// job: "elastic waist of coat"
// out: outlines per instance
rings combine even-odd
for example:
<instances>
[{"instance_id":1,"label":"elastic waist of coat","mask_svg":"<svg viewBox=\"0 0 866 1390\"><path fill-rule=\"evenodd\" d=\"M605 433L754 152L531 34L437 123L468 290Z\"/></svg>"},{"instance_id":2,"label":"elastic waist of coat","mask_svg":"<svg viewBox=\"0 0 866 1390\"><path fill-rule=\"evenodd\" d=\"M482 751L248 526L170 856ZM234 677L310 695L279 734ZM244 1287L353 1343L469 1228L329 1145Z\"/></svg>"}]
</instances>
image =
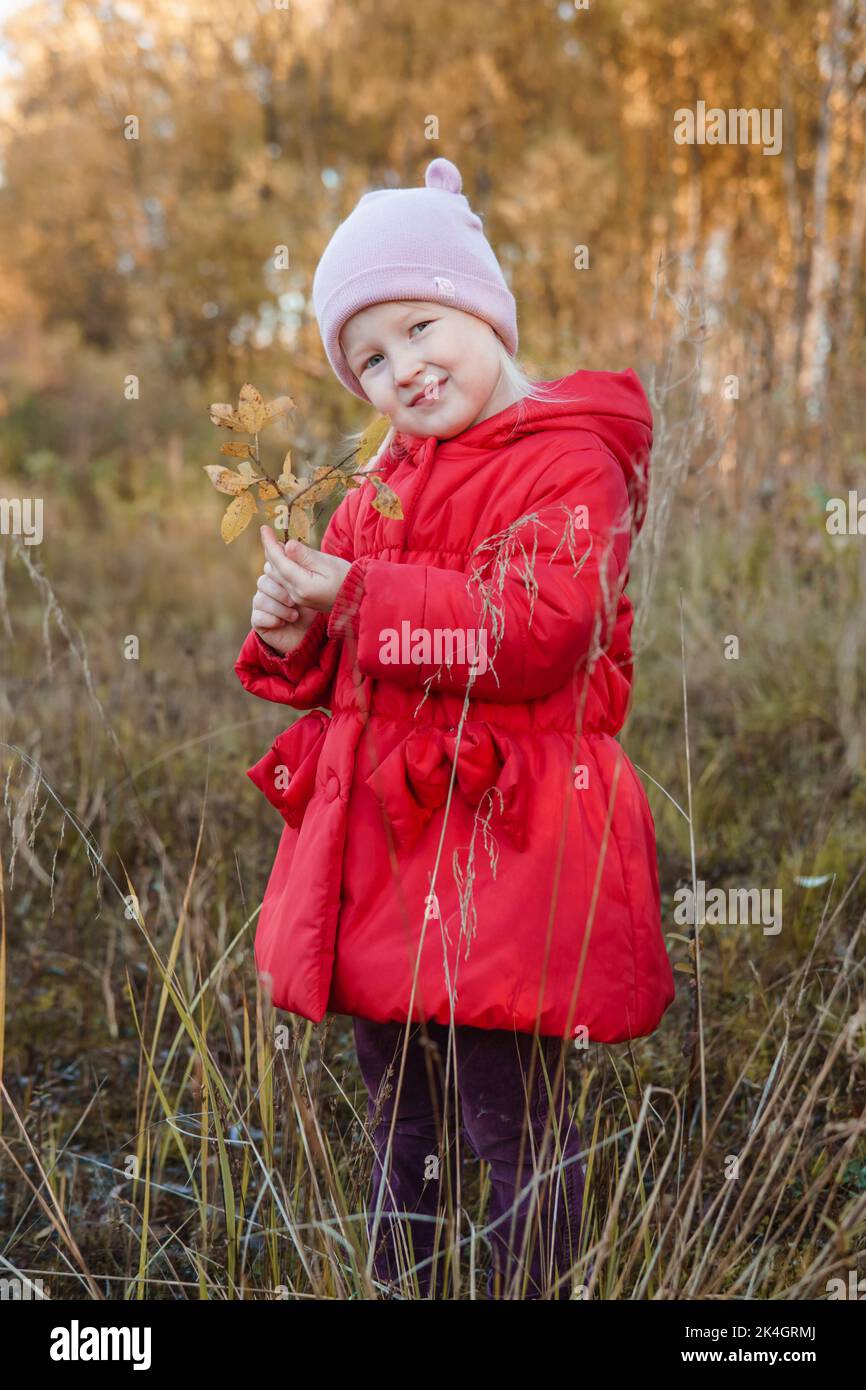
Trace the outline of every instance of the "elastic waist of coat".
<instances>
[{"instance_id":1,"label":"elastic waist of coat","mask_svg":"<svg viewBox=\"0 0 866 1390\"><path fill-rule=\"evenodd\" d=\"M511 724L502 722L487 716L481 717L475 716L466 718L465 725L484 723L505 734L539 734L552 733L574 737L575 732L574 725L559 726L555 725ZM390 716L374 711L369 715L367 723L373 720L419 730L439 728L444 732L455 730L459 724L449 724L442 721L423 721L406 716ZM579 737L615 737L619 730L599 729L588 729L580 732ZM339 715L359 717L358 708L351 706L335 706L332 710L334 717Z\"/></svg>"}]
</instances>

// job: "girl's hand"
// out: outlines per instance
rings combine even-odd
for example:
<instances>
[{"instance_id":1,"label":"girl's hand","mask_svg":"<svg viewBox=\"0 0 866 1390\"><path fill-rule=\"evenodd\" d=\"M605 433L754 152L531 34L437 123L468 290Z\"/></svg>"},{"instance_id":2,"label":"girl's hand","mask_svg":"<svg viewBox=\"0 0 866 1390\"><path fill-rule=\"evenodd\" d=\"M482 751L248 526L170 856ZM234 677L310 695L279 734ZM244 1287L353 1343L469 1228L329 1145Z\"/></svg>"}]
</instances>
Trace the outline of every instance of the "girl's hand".
<instances>
[{"instance_id":1,"label":"girl's hand","mask_svg":"<svg viewBox=\"0 0 866 1390\"><path fill-rule=\"evenodd\" d=\"M320 612L330 612L338 592L351 565L347 560L316 550L295 539L280 544L271 526L261 526L260 531L266 556L272 567L274 580L280 581L289 595L289 602Z\"/></svg>"},{"instance_id":2,"label":"girl's hand","mask_svg":"<svg viewBox=\"0 0 866 1390\"><path fill-rule=\"evenodd\" d=\"M296 604L283 583L276 579L272 564L266 560L263 573L257 583L257 591L253 599L251 625L265 642L281 655L285 655L299 646L310 626L317 616L316 609Z\"/></svg>"}]
</instances>

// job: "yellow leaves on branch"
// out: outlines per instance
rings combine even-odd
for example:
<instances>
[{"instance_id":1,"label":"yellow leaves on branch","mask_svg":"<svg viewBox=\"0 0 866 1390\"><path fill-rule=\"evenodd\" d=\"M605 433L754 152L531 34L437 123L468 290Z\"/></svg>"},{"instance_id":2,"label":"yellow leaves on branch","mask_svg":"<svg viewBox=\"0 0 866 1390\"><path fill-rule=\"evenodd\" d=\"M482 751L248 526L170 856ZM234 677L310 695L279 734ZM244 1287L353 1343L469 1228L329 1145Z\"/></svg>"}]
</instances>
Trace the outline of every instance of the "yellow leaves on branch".
<instances>
[{"instance_id":1,"label":"yellow leaves on branch","mask_svg":"<svg viewBox=\"0 0 866 1390\"><path fill-rule=\"evenodd\" d=\"M210 419L218 426L256 435L265 425L295 409L295 404L289 396L279 397L267 404L255 386L247 383L241 389L237 411L229 404L212 404L210 408Z\"/></svg>"},{"instance_id":2,"label":"yellow leaves on branch","mask_svg":"<svg viewBox=\"0 0 866 1390\"><path fill-rule=\"evenodd\" d=\"M256 473L248 460L243 460L236 472L220 465L206 465L205 469L215 488L222 493L232 495L234 499L224 514L221 523L221 533L225 542L229 543L242 533L256 513L256 503L253 488L257 488L259 496L263 500L281 496L274 483L262 475Z\"/></svg>"},{"instance_id":3,"label":"yellow leaves on branch","mask_svg":"<svg viewBox=\"0 0 866 1390\"><path fill-rule=\"evenodd\" d=\"M300 479L293 473L291 451L286 454L279 477L273 479L261 470L257 435L271 423L296 409L290 396L281 396L267 403L254 385L247 383L241 388L237 410L229 404L217 403L209 406L210 420L219 427L254 435L254 442L230 441L220 446L220 454L240 461L235 469L219 464L205 465L205 470L217 491L233 497L221 519L221 535L228 545L246 529L257 512L256 490L268 521L285 531L287 538L297 538L309 545L312 533L312 509L333 495L336 489L348 490L362 486L359 480L339 466L316 468L309 479ZM378 416L365 431L355 458L356 473L373 459L380 447L390 426L388 416ZM389 518L403 519L399 497L376 475L367 475L377 491L371 505Z\"/></svg>"}]
</instances>

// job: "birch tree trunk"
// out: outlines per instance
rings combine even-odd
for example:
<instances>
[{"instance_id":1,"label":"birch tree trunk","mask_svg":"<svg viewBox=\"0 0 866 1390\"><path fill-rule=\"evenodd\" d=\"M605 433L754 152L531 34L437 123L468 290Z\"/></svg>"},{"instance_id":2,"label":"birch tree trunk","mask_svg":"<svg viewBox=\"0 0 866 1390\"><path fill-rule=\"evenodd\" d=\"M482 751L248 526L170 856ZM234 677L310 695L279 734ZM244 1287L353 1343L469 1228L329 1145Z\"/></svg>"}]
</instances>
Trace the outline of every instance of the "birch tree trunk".
<instances>
[{"instance_id":1,"label":"birch tree trunk","mask_svg":"<svg viewBox=\"0 0 866 1390\"><path fill-rule=\"evenodd\" d=\"M824 82L821 99L813 183L813 218L814 234L812 242L799 390L809 416L817 421L824 416L826 393L827 363L830 347L830 327L828 307L832 262L832 243L828 226L829 185L833 130L840 98L844 101L847 79L844 49L849 32L847 23L853 11L853 0L834 0L829 42L819 48L819 65Z\"/></svg>"}]
</instances>

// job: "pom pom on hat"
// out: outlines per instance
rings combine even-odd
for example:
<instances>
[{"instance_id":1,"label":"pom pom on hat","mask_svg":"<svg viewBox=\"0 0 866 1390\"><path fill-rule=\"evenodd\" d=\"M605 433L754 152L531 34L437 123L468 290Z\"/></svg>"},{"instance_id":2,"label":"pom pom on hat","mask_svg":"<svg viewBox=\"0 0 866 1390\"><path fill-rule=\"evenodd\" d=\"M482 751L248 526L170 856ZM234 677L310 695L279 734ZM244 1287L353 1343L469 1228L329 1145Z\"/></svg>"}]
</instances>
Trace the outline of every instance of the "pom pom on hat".
<instances>
[{"instance_id":1,"label":"pom pom on hat","mask_svg":"<svg viewBox=\"0 0 866 1390\"><path fill-rule=\"evenodd\" d=\"M462 178L459 170L455 164L443 157L438 157L428 165L425 174L425 186L429 188L438 188L445 191L458 194L462 191Z\"/></svg>"},{"instance_id":2,"label":"pom pom on hat","mask_svg":"<svg viewBox=\"0 0 866 1390\"><path fill-rule=\"evenodd\" d=\"M347 321L362 309L385 301L412 300L439 302L475 315L491 325L513 357L518 345L516 303L478 217L462 191L462 177L457 165L442 156L428 163L423 187L374 190L363 195L350 215L338 225L317 265L312 288L313 306L326 354L337 377L361 400L370 400L344 355L339 335Z\"/></svg>"}]
</instances>

